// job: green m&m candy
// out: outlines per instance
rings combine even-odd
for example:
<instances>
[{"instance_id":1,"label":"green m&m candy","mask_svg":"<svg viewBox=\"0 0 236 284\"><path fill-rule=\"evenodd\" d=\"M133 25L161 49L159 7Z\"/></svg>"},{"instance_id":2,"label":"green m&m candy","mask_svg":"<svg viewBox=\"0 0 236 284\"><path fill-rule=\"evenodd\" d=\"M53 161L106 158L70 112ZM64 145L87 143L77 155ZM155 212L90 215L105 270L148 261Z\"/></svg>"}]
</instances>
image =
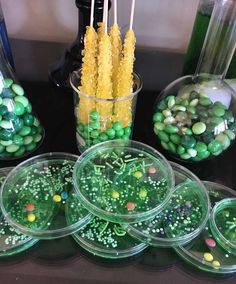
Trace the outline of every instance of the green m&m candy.
<instances>
[{"instance_id":1,"label":"green m&m candy","mask_svg":"<svg viewBox=\"0 0 236 284\"><path fill-rule=\"evenodd\" d=\"M21 116L19 115L23 115L25 111L24 106L21 102L15 102L13 111L14 111L15 114Z\"/></svg>"}]
</instances>

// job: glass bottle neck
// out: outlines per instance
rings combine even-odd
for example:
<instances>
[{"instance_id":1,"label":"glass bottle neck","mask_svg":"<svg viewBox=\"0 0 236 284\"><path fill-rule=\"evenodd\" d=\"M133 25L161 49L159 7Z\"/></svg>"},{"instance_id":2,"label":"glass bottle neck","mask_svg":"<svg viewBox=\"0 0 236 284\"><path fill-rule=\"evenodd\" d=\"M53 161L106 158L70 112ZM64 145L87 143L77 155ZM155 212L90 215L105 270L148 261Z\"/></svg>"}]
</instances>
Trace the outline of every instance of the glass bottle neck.
<instances>
[{"instance_id":1,"label":"glass bottle neck","mask_svg":"<svg viewBox=\"0 0 236 284\"><path fill-rule=\"evenodd\" d=\"M77 39L81 44L83 43L83 39L86 31L86 26L90 26L90 14L91 4L91 0L76 0L76 5L79 11L78 19L78 28ZM98 22L102 22L103 14L103 0L95 0L94 13L94 27L97 28L97 24ZM111 6L111 1L109 1L109 10Z\"/></svg>"},{"instance_id":2,"label":"glass bottle neck","mask_svg":"<svg viewBox=\"0 0 236 284\"><path fill-rule=\"evenodd\" d=\"M212 14L208 29L201 53L196 70L195 75L204 74L211 75L216 78L223 79L226 74L235 50L236 44L236 1L232 0L216 0Z\"/></svg>"}]
</instances>

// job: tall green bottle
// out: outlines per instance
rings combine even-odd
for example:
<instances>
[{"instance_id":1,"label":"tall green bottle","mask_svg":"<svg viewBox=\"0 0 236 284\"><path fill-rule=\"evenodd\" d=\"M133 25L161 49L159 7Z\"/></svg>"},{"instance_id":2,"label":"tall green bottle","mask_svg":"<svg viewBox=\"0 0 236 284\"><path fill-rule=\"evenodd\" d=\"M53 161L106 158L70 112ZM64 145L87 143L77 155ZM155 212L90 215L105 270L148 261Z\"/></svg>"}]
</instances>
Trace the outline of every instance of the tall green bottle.
<instances>
[{"instance_id":1,"label":"tall green bottle","mask_svg":"<svg viewBox=\"0 0 236 284\"><path fill-rule=\"evenodd\" d=\"M207 31L209 24L214 5L217 0L200 0L195 20L191 37L188 48L186 54L183 68L182 75L194 74L196 69L199 58L202 48ZM236 79L236 52L233 57L226 76L227 79Z\"/></svg>"}]
</instances>

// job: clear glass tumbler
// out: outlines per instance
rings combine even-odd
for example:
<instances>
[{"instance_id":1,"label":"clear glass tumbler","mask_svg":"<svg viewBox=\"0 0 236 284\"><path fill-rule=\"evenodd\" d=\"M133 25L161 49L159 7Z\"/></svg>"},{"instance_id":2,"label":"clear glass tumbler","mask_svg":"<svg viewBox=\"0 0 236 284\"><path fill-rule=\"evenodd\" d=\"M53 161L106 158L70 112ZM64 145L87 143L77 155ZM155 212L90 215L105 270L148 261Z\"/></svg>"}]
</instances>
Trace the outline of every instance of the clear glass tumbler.
<instances>
[{"instance_id":1,"label":"clear glass tumbler","mask_svg":"<svg viewBox=\"0 0 236 284\"><path fill-rule=\"evenodd\" d=\"M119 139L127 140L131 139L133 127L133 121L134 121L137 96L142 87L142 82L140 76L134 73L133 80L133 91L129 96L116 98L99 98L90 96L79 91L80 81L80 70L73 72L70 77L70 83L74 91L75 119L76 117L76 131L77 145L80 152L82 152L91 146L108 140Z\"/></svg>"}]
</instances>

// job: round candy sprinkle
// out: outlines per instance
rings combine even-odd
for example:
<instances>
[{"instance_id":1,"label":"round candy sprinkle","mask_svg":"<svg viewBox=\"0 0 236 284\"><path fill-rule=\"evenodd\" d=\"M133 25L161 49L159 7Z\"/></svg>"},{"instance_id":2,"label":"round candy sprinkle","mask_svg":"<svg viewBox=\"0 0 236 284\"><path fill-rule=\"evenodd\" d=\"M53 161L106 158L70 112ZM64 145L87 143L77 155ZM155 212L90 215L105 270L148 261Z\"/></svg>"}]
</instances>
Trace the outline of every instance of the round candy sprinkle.
<instances>
[{"instance_id":1,"label":"round candy sprinkle","mask_svg":"<svg viewBox=\"0 0 236 284\"><path fill-rule=\"evenodd\" d=\"M113 191L112 194L112 198L116 199L119 198L119 193L117 191Z\"/></svg>"},{"instance_id":2,"label":"round candy sprinkle","mask_svg":"<svg viewBox=\"0 0 236 284\"><path fill-rule=\"evenodd\" d=\"M220 262L216 260L215 259L212 263L212 264L215 268L219 268L220 266Z\"/></svg>"},{"instance_id":3,"label":"round candy sprinkle","mask_svg":"<svg viewBox=\"0 0 236 284\"><path fill-rule=\"evenodd\" d=\"M149 173L151 174L155 174L157 170L156 169L155 167L150 167L148 170Z\"/></svg>"},{"instance_id":4,"label":"round candy sprinkle","mask_svg":"<svg viewBox=\"0 0 236 284\"><path fill-rule=\"evenodd\" d=\"M210 238L206 239L205 241L207 245L207 246L212 248L216 246L216 243L214 239Z\"/></svg>"},{"instance_id":5,"label":"round candy sprinkle","mask_svg":"<svg viewBox=\"0 0 236 284\"><path fill-rule=\"evenodd\" d=\"M212 262L213 261L213 257L211 253L204 253L204 259L209 262Z\"/></svg>"},{"instance_id":6,"label":"round candy sprinkle","mask_svg":"<svg viewBox=\"0 0 236 284\"><path fill-rule=\"evenodd\" d=\"M29 213L27 217L28 221L30 222L34 222L36 218L35 214L31 213Z\"/></svg>"},{"instance_id":7,"label":"round candy sprinkle","mask_svg":"<svg viewBox=\"0 0 236 284\"><path fill-rule=\"evenodd\" d=\"M141 189L139 193L140 198L146 198L147 194L147 191L145 189Z\"/></svg>"},{"instance_id":8,"label":"round candy sprinkle","mask_svg":"<svg viewBox=\"0 0 236 284\"><path fill-rule=\"evenodd\" d=\"M57 202L61 202L61 196L59 195L54 195L53 198L54 201Z\"/></svg>"},{"instance_id":9,"label":"round candy sprinkle","mask_svg":"<svg viewBox=\"0 0 236 284\"><path fill-rule=\"evenodd\" d=\"M35 209L35 205L31 203L30 203L26 205L26 210L31 212L32 211Z\"/></svg>"},{"instance_id":10,"label":"round candy sprinkle","mask_svg":"<svg viewBox=\"0 0 236 284\"><path fill-rule=\"evenodd\" d=\"M142 176L142 172L138 171L137 170L134 174L135 177L137 178L141 178Z\"/></svg>"},{"instance_id":11,"label":"round candy sprinkle","mask_svg":"<svg viewBox=\"0 0 236 284\"><path fill-rule=\"evenodd\" d=\"M68 199L68 193L64 191L61 193L61 198L64 200Z\"/></svg>"},{"instance_id":12,"label":"round candy sprinkle","mask_svg":"<svg viewBox=\"0 0 236 284\"><path fill-rule=\"evenodd\" d=\"M129 211L133 211L135 208L135 204L132 202L128 202L126 206L126 207Z\"/></svg>"}]
</instances>

